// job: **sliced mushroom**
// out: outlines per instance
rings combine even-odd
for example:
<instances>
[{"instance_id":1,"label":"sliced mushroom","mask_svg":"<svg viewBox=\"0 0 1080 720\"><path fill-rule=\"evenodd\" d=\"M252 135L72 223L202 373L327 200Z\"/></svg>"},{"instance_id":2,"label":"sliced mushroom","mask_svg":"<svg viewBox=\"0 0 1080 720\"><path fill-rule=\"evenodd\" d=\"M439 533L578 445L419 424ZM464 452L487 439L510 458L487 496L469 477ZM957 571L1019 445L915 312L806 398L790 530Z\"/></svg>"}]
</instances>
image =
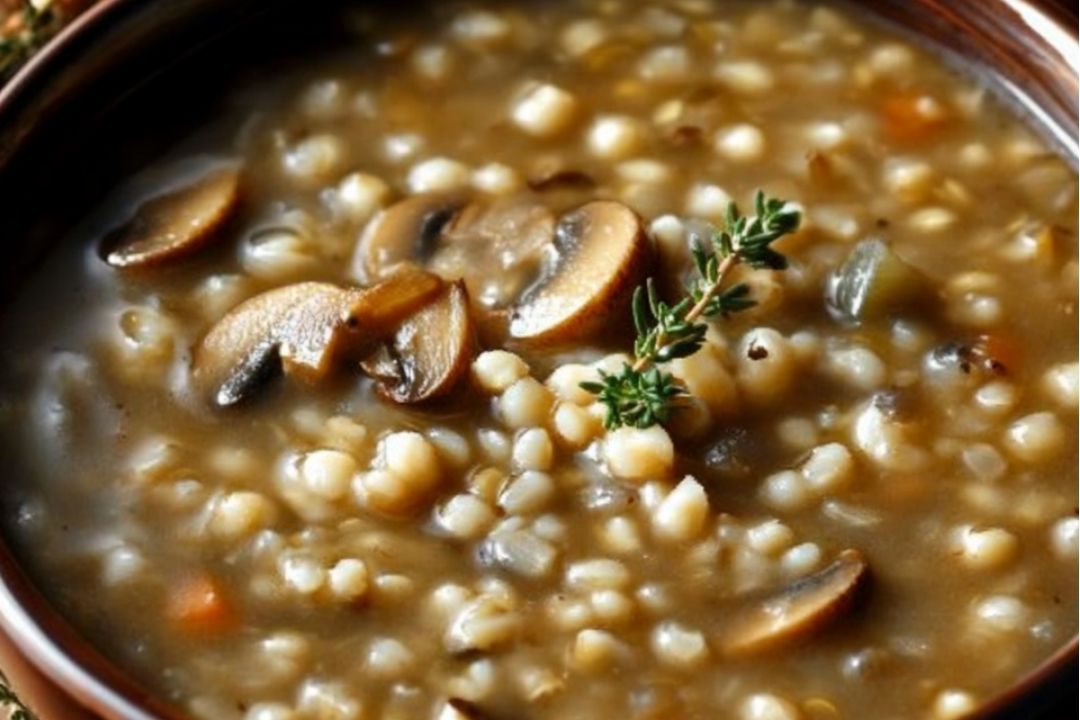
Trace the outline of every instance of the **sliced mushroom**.
<instances>
[{"instance_id":1,"label":"sliced mushroom","mask_svg":"<svg viewBox=\"0 0 1080 720\"><path fill-rule=\"evenodd\" d=\"M180 260L189 256L208 245L219 236L221 228L231 218L239 203L240 173L235 167L217 169L180 189L154 198L142 204L128 222L107 236L102 248L104 261L113 267L125 269L149 268Z\"/></svg>"},{"instance_id":2,"label":"sliced mushroom","mask_svg":"<svg viewBox=\"0 0 1080 720\"><path fill-rule=\"evenodd\" d=\"M868 564L857 550L848 549L841 552L833 563L818 572L798 580L779 592L754 601L752 607L734 615L719 637L719 646L728 654L744 654L763 651L822 629L852 607L861 589L866 586L870 576Z\"/></svg>"},{"instance_id":3,"label":"sliced mushroom","mask_svg":"<svg viewBox=\"0 0 1080 720\"><path fill-rule=\"evenodd\" d=\"M380 393L395 402L405 404L416 403L445 396L454 390L466 375L476 352L476 332L470 315L468 295L463 283L459 281L446 286L439 297L416 312L399 326L393 337L362 363L363 370L378 380Z\"/></svg>"},{"instance_id":4,"label":"sliced mushroom","mask_svg":"<svg viewBox=\"0 0 1080 720\"><path fill-rule=\"evenodd\" d=\"M510 319L509 331L511 338L524 341L566 343L589 335L608 319L625 317L625 313L615 314L615 308L628 300L633 287L637 285L648 265L651 251L639 217L625 205L611 201L592 201L563 216L557 226L555 243L558 259L545 278L526 292Z\"/></svg>"},{"instance_id":5,"label":"sliced mushroom","mask_svg":"<svg viewBox=\"0 0 1080 720\"><path fill-rule=\"evenodd\" d=\"M482 309L491 310L509 307L540 274L546 257L553 248L556 223L553 213L533 197L525 195L501 199L491 203L469 203L445 229L441 243L428 264L428 268L446 278L463 278L475 305Z\"/></svg>"},{"instance_id":6,"label":"sliced mushroom","mask_svg":"<svg viewBox=\"0 0 1080 720\"><path fill-rule=\"evenodd\" d=\"M406 268L382 282L367 288L342 288L328 283L304 282L272 290L245 301L231 311L210 330L196 349L193 368L196 386L208 394L216 406L225 407L244 401L270 378L281 372L313 383L326 376L337 359L367 349L393 332L400 322L435 297L442 288L442 282L434 275L415 269Z\"/></svg>"},{"instance_id":7,"label":"sliced mushroom","mask_svg":"<svg viewBox=\"0 0 1080 720\"><path fill-rule=\"evenodd\" d=\"M409 262L425 265L436 248L443 229L458 213L464 204L463 200L455 195L433 193L413 196L400 201L381 211L367 225L359 241L353 261L354 275L363 280L371 281L386 277L400 263Z\"/></svg>"},{"instance_id":8,"label":"sliced mushroom","mask_svg":"<svg viewBox=\"0 0 1080 720\"><path fill-rule=\"evenodd\" d=\"M461 698L450 698L445 702L437 715L435 720L489 720L489 716L486 714L474 703Z\"/></svg>"}]
</instances>

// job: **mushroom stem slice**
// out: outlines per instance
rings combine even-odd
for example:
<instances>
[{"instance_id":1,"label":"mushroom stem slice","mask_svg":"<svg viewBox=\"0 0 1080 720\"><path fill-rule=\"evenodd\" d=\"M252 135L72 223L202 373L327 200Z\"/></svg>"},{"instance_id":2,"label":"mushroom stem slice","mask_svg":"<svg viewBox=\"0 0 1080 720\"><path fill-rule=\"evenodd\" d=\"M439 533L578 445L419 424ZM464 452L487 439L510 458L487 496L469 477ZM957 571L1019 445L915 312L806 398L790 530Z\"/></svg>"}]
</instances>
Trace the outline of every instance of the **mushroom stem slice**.
<instances>
[{"instance_id":1,"label":"mushroom stem slice","mask_svg":"<svg viewBox=\"0 0 1080 720\"><path fill-rule=\"evenodd\" d=\"M443 283L435 276L417 269L407 269L369 288L342 288L329 283L305 282L271 290L245 301L224 316L207 334L196 349L193 369L196 386L208 393L216 406L223 407L234 405L248 398L280 370L286 375L313 383L324 379L338 360L351 355L358 355L392 332L400 322L427 303L440 292Z\"/></svg>"},{"instance_id":2,"label":"mushroom stem slice","mask_svg":"<svg viewBox=\"0 0 1080 720\"><path fill-rule=\"evenodd\" d=\"M240 172L234 166L213 171L183 188L152 198L141 205L130 220L107 237L102 248L103 258L107 264L120 269L137 269L157 267L186 258L205 247L220 236L220 230L232 216L239 204L240 192Z\"/></svg>"},{"instance_id":3,"label":"mushroom stem slice","mask_svg":"<svg viewBox=\"0 0 1080 720\"><path fill-rule=\"evenodd\" d=\"M639 217L625 205L611 201L592 201L564 215L557 224L555 242L557 259L547 276L525 293L510 319L509 332L512 339L534 343L566 343L581 339L593 333L609 318L623 319L627 313L613 314L620 305L628 302L632 290L642 279L651 255L651 249Z\"/></svg>"},{"instance_id":4,"label":"mushroom stem slice","mask_svg":"<svg viewBox=\"0 0 1080 720\"><path fill-rule=\"evenodd\" d=\"M819 571L796 581L780 591L754 601L752 606L732 616L732 621L725 626L719 638L719 645L725 653L734 655L756 653L821 630L852 607L859 593L867 584L870 577L869 566L861 554L852 548L841 552L833 563Z\"/></svg>"},{"instance_id":5,"label":"mushroom stem slice","mask_svg":"<svg viewBox=\"0 0 1080 720\"><path fill-rule=\"evenodd\" d=\"M465 376L476 353L476 332L470 312L468 294L462 281L447 285L434 301L417 311L400 325L393 337L362 363L363 369L377 379L379 392L392 401L403 404L417 403L446 396L454 390Z\"/></svg>"}]
</instances>

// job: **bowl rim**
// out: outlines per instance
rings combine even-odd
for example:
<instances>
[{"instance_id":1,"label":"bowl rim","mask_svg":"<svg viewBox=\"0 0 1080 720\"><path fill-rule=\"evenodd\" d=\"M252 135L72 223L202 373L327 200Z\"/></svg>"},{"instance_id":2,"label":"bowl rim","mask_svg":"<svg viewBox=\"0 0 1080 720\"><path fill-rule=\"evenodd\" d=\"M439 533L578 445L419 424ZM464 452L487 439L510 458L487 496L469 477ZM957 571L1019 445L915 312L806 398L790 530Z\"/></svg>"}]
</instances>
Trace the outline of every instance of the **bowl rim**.
<instances>
[{"instance_id":1,"label":"bowl rim","mask_svg":"<svg viewBox=\"0 0 1080 720\"><path fill-rule=\"evenodd\" d=\"M24 657L62 690L91 711L116 720L189 720L188 716L141 686L133 677L103 655L58 612L31 581L0 531L0 632L5 633ZM0 119L16 113L64 71L71 59L93 50L119 21L155 4L154 0L98 0L48 41L0 89ZM1065 4L1051 0L996 0L1014 12L1075 71L1080 71L1080 43L1074 15ZM1080 653L1080 635L1073 638L998 694L981 704L974 717L983 718L1005 717L1017 710L1016 705L1036 689L1062 674ZM1065 141L1062 151L1077 156L1076 126L1066 129L1032 105L1024 109L1036 111L1031 121L1049 125L1054 138ZM873 14L873 3L857 4ZM17 137L9 145L16 148L23 137ZM0 164L4 163L4 147L0 145Z\"/></svg>"}]
</instances>

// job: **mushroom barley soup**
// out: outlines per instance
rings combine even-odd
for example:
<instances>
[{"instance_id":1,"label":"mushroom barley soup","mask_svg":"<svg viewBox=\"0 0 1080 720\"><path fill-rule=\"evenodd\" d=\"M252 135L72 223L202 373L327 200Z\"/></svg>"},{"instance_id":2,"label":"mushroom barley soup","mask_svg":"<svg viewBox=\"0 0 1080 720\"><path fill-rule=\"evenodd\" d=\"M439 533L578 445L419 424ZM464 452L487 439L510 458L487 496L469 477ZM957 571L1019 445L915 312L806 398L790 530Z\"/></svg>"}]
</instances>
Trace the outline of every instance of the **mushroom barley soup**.
<instances>
[{"instance_id":1,"label":"mushroom barley soup","mask_svg":"<svg viewBox=\"0 0 1080 720\"><path fill-rule=\"evenodd\" d=\"M4 501L7 532L50 598L111 658L194 717L215 720L734 718L740 720L960 718L1036 666L1077 632L1077 175L984 86L911 43L839 6L794 2L571 0L534 6L436 3L409 20L355 4L341 21L356 32L350 47L238 92L223 117L113 192L24 290L4 322L5 456L26 482Z\"/></svg>"}]
</instances>

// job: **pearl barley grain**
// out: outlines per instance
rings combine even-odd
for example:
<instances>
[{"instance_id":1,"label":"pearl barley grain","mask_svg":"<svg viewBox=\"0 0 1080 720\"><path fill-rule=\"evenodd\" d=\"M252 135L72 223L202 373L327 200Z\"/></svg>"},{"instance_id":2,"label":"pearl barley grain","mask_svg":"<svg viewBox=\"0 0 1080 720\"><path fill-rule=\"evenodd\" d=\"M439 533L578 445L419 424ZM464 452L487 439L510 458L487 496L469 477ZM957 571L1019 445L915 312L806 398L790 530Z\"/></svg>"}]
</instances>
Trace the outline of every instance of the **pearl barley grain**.
<instances>
[{"instance_id":1,"label":"pearl barley grain","mask_svg":"<svg viewBox=\"0 0 1080 720\"><path fill-rule=\"evenodd\" d=\"M801 720L801 715L797 708L790 702L780 697L767 693L758 693L745 698L739 708L739 720Z\"/></svg>"},{"instance_id":2,"label":"pearl barley grain","mask_svg":"<svg viewBox=\"0 0 1080 720\"><path fill-rule=\"evenodd\" d=\"M499 394L506 390L517 381L529 374L529 367L520 357L513 353L502 350L494 350L481 353L473 362L472 369L472 377L478 387L489 394Z\"/></svg>"},{"instance_id":3,"label":"pearl barley grain","mask_svg":"<svg viewBox=\"0 0 1080 720\"><path fill-rule=\"evenodd\" d=\"M1005 446L1017 459L1032 464L1045 462L1056 456L1065 443L1065 431L1057 417L1049 412L1039 412L1022 417L1011 424L1006 431Z\"/></svg>"},{"instance_id":4,"label":"pearl barley grain","mask_svg":"<svg viewBox=\"0 0 1080 720\"><path fill-rule=\"evenodd\" d=\"M935 698L933 705L933 716L935 720L959 720L968 716L976 710L977 702L972 694L965 691L954 689L947 689L939 692Z\"/></svg>"},{"instance_id":5,"label":"pearl barley grain","mask_svg":"<svg viewBox=\"0 0 1080 720\"><path fill-rule=\"evenodd\" d=\"M545 425L553 402L552 394L547 388L532 377L523 377L508 387L499 399L498 406L499 414L504 424L511 428L527 428Z\"/></svg>"},{"instance_id":6,"label":"pearl barley grain","mask_svg":"<svg viewBox=\"0 0 1080 720\"><path fill-rule=\"evenodd\" d=\"M650 646L655 656L665 664L684 669L700 666L708 657L708 648L701 632L683 626L673 621L667 621L656 626L650 636Z\"/></svg>"},{"instance_id":7,"label":"pearl barley grain","mask_svg":"<svg viewBox=\"0 0 1080 720\"><path fill-rule=\"evenodd\" d=\"M720 129L714 137L714 149L723 158L735 163L748 163L758 161L763 157L766 147L765 134L755 126L747 124L740 124Z\"/></svg>"},{"instance_id":8,"label":"pearl barley grain","mask_svg":"<svg viewBox=\"0 0 1080 720\"><path fill-rule=\"evenodd\" d=\"M573 95L558 87L550 84L540 84L533 87L517 100L511 112L511 118L516 125L527 134L539 138L548 138L556 136L568 128L573 121L577 110L577 102Z\"/></svg>"},{"instance_id":9,"label":"pearl barley grain","mask_svg":"<svg viewBox=\"0 0 1080 720\"><path fill-rule=\"evenodd\" d=\"M623 159L635 153L642 145L644 138L644 132L639 122L632 118L620 115L599 116L589 128L586 141L589 151L597 157L605 159Z\"/></svg>"},{"instance_id":10,"label":"pearl barley grain","mask_svg":"<svg viewBox=\"0 0 1080 720\"><path fill-rule=\"evenodd\" d=\"M420 162L413 166L408 172L407 183L410 191L414 193L447 192L458 190L469 185L471 178L471 169L465 164L453 159L444 157L434 157Z\"/></svg>"},{"instance_id":11,"label":"pearl barley grain","mask_svg":"<svg viewBox=\"0 0 1080 720\"><path fill-rule=\"evenodd\" d=\"M692 477L686 477L661 502L653 514L652 521L653 532L661 540L672 542L685 542L698 536L703 532L709 509L708 502L703 486Z\"/></svg>"},{"instance_id":12,"label":"pearl barley grain","mask_svg":"<svg viewBox=\"0 0 1080 720\"><path fill-rule=\"evenodd\" d=\"M662 426L656 425L646 429L622 427L608 433L603 444L603 456L611 473L616 477L628 480L643 480L666 476L674 463L674 447L671 439Z\"/></svg>"}]
</instances>

